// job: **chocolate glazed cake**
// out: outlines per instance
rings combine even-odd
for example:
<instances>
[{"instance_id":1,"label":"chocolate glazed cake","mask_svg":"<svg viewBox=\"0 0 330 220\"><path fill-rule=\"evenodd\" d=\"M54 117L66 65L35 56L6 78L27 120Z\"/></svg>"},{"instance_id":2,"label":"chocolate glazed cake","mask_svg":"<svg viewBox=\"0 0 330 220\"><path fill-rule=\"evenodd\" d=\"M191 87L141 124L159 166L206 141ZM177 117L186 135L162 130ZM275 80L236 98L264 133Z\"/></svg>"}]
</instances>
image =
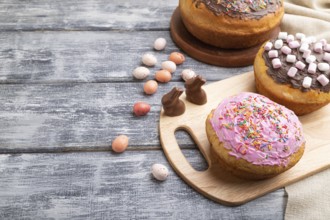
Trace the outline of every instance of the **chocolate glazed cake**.
<instances>
[{"instance_id":1,"label":"chocolate glazed cake","mask_svg":"<svg viewBox=\"0 0 330 220\"><path fill-rule=\"evenodd\" d=\"M180 0L179 5L182 21L189 32L197 38L207 44L222 48L235 49L239 49L252 47L262 43L270 38L272 32L277 28L280 23L284 13L283 0L235 0Z\"/></svg>"}]
</instances>

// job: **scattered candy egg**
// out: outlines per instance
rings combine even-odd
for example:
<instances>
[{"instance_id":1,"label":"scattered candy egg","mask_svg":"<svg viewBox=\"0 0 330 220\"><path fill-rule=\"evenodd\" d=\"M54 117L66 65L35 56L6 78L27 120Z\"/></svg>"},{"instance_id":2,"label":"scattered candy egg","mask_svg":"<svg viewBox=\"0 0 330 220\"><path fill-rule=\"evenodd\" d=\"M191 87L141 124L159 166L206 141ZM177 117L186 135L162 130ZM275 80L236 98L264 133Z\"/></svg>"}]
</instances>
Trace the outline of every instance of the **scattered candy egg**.
<instances>
[{"instance_id":1,"label":"scattered candy egg","mask_svg":"<svg viewBox=\"0 0 330 220\"><path fill-rule=\"evenodd\" d=\"M196 76L196 74L193 70L189 69L184 69L181 74L182 79L185 81L186 81Z\"/></svg>"},{"instance_id":2,"label":"scattered candy egg","mask_svg":"<svg viewBox=\"0 0 330 220\"><path fill-rule=\"evenodd\" d=\"M140 67L135 68L133 72L133 76L137 79L143 79L147 77L150 73L150 70L148 68L140 66Z\"/></svg>"},{"instance_id":3,"label":"scattered candy egg","mask_svg":"<svg viewBox=\"0 0 330 220\"><path fill-rule=\"evenodd\" d=\"M149 104L145 102L136 102L133 107L133 113L137 116L143 116L147 114L150 110L151 108Z\"/></svg>"},{"instance_id":4,"label":"scattered candy egg","mask_svg":"<svg viewBox=\"0 0 330 220\"><path fill-rule=\"evenodd\" d=\"M152 168L151 170L152 174L156 180L163 181L167 179L169 172L166 166L165 166L161 164L155 164L151 166L153 167Z\"/></svg>"},{"instance_id":5,"label":"scattered candy egg","mask_svg":"<svg viewBox=\"0 0 330 220\"><path fill-rule=\"evenodd\" d=\"M144 92L149 95L153 94L157 91L158 87L158 83L154 80L148 80L144 85Z\"/></svg>"},{"instance_id":6,"label":"scattered candy egg","mask_svg":"<svg viewBox=\"0 0 330 220\"><path fill-rule=\"evenodd\" d=\"M153 54L147 53L142 56L142 60L143 64L147 65L148 66L153 66L157 63L157 59Z\"/></svg>"},{"instance_id":7,"label":"scattered candy egg","mask_svg":"<svg viewBox=\"0 0 330 220\"><path fill-rule=\"evenodd\" d=\"M157 38L154 43L154 49L157 50L163 50L165 48L166 44L167 43L165 38Z\"/></svg>"},{"instance_id":8,"label":"scattered candy egg","mask_svg":"<svg viewBox=\"0 0 330 220\"><path fill-rule=\"evenodd\" d=\"M175 72L176 68L176 64L172 61L165 61L163 62L162 62L161 66L163 67L161 68L167 70L171 73Z\"/></svg>"},{"instance_id":9,"label":"scattered candy egg","mask_svg":"<svg viewBox=\"0 0 330 220\"><path fill-rule=\"evenodd\" d=\"M157 71L155 75L155 79L159 82L165 83L170 81L172 77L171 73L167 70L161 70Z\"/></svg>"},{"instance_id":10,"label":"scattered candy egg","mask_svg":"<svg viewBox=\"0 0 330 220\"><path fill-rule=\"evenodd\" d=\"M172 52L169 57L169 60L174 62L177 65L181 64L185 61L185 57L182 53L176 52Z\"/></svg>"},{"instance_id":11,"label":"scattered candy egg","mask_svg":"<svg viewBox=\"0 0 330 220\"><path fill-rule=\"evenodd\" d=\"M125 135L120 135L118 136L113 140L112 145L112 150L117 153L121 153L125 151L127 149L129 141L128 137Z\"/></svg>"}]
</instances>

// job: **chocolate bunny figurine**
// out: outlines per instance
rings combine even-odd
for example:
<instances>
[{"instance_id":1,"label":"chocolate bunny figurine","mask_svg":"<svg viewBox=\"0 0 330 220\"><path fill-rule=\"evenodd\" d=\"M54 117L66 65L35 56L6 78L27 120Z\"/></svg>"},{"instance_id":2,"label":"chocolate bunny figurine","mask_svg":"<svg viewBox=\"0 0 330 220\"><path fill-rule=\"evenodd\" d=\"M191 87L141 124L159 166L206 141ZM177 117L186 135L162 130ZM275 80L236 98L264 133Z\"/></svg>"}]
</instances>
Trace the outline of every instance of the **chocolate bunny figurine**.
<instances>
[{"instance_id":1,"label":"chocolate bunny figurine","mask_svg":"<svg viewBox=\"0 0 330 220\"><path fill-rule=\"evenodd\" d=\"M207 101L207 96L205 92L201 87L206 83L206 80L204 79L199 75L197 76L192 78L186 81L185 85L186 91L186 98L188 101L198 105L202 105L206 103Z\"/></svg>"},{"instance_id":2,"label":"chocolate bunny figurine","mask_svg":"<svg viewBox=\"0 0 330 220\"><path fill-rule=\"evenodd\" d=\"M173 117L174 116L178 116L184 113L185 111L185 105L183 101L179 99L179 98L183 92L183 90L176 87L174 87L171 91L163 96L161 101L163 105L165 115Z\"/></svg>"}]
</instances>

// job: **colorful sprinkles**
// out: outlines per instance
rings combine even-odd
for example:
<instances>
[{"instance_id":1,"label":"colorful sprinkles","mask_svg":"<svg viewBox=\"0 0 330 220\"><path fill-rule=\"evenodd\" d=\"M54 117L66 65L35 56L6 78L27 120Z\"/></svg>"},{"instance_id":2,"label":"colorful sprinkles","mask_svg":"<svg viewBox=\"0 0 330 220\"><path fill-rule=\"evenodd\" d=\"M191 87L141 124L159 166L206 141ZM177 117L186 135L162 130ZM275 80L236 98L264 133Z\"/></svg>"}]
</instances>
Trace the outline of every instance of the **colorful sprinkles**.
<instances>
[{"instance_id":1,"label":"colorful sprinkles","mask_svg":"<svg viewBox=\"0 0 330 220\"><path fill-rule=\"evenodd\" d=\"M250 93L241 93L222 102L215 111L211 122L220 140L225 143L225 147L231 150L230 155L234 156L238 158L243 158L252 163L258 165L286 165L288 162L288 156L295 152L304 141L302 134L302 127L297 117L293 112L261 95Z\"/></svg>"}]
</instances>

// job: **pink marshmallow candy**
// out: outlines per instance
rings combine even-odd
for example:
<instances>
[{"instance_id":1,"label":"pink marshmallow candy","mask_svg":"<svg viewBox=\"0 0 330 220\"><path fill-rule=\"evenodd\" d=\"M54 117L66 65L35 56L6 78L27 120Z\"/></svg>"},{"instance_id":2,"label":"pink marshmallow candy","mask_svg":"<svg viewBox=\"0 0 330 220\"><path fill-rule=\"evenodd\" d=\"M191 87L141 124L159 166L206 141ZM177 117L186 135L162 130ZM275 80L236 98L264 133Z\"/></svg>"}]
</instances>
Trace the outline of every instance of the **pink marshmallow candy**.
<instances>
[{"instance_id":1,"label":"pink marshmallow candy","mask_svg":"<svg viewBox=\"0 0 330 220\"><path fill-rule=\"evenodd\" d=\"M288 72L287 75L290 77L294 77L296 74L298 70L297 68L293 67L291 67Z\"/></svg>"},{"instance_id":2,"label":"pink marshmallow candy","mask_svg":"<svg viewBox=\"0 0 330 220\"><path fill-rule=\"evenodd\" d=\"M290 42L289 43L289 47L293 49L300 47L300 43L297 41L292 41Z\"/></svg>"},{"instance_id":3,"label":"pink marshmallow candy","mask_svg":"<svg viewBox=\"0 0 330 220\"><path fill-rule=\"evenodd\" d=\"M312 63L316 61L316 57L313 55L311 55L307 57L306 60L307 63Z\"/></svg>"},{"instance_id":4,"label":"pink marshmallow candy","mask_svg":"<svg viewBox=\"0 0 330 220\"><path fill-rule=\"evenodd\" d=\"M305 34L301 33L296 33L296 38L299 40L304 39L306 37Z\"/></svg>"},{"instance_id":5,"label":"pink marshmallow candy","mask_svg":"<svg viewBox=\"0 0 330 220\"><path fill-rule=\"evenodd\" d=\"M302 44L299 50L300 52L304 52L309 49L309 44L306 43L302 43Z\"/></svg>"},{"instance_id":6,"label":"pink marshmallow candy","mask_svg":"<svg viewBox=\"0 0 330 220\"><path fill-rule=\"evenodd\" d=\"M318 53L321 53L323 51L323 47L322 43L319 42L315 44L314 47L314 51Z\"/></svg>"},{"instance_id":7,"label":"pink marshmallow candy","mask_svg":"<svg viewBox=\"0 0 330 220\"><path fill-rule=\"evenodd\" d=\"M272 49L273 45L271 42L267 42L264 47L264 48L266 51L270 51Z\"/></svg>"},{"instance_id":8,"label":"pink marshmallow candy","mask_svg":"<svg viewBox=\"0 0 330 220\"><path fill-rule=\"evenodd\" d=\"M298 61L298 63L297 61L295 65L296 67L297 68L301 70L303 70L306 66L306 64L300 61Z\"/></svg>"},{"instance_id":9,"label":"pink marshmallow candy","mask_svg":"<svg viewBox=\"0 0 330 220\"><path fill-rule=\"evenodd\" d=\"M305 50L303 54L303 58L305 58L305 59L310 56L312 52L310 52L312 51L308 49L306 50Z\"/></svg>"},{"instance_id":10,"label":"pink marshmallow candy","mask_svg":"<svg viewBox=\"0 0 330 220\"><path fill-rule=\"evenodd\" d=\"M281 49L281 52L287 55L288 54L289 54L293 51L287 46L283 46Z\"/></svg>"},{"instance_id":11,"label":"pink marshmallow candy","mask_svg":"<svg viewBox=\"0 0 330 220\"><path fill-rule=\"evenodd\" d=\"M286 39L286 40L288 43L294 41L294 36L292 35L288 35Z\"/></svg>"},{"instance_id":12,"label":"pink marshmallow candy","mask_svg":"<svg viewBox=\"0 0 330 220\"><path fill-rule=\"evenodd\" d=\"M272 65L274 69L277 69L281 67L282 65L282 64L279 58L276 58L272 60Z\"/></svg>"},{"instance_id":13,"label":"pink marshmallow candy","mask_svg":"<svg viewBox=\"0 0 330 220\"><path fill-rule=\"evenodd\" d=\"M322 39L318 42L322 43L322 46L325 46L327 44L327 40L326 39Z\"/></svg>"},{"instance_id":14,"label":"pink marshmallow candy","mask_svg":"<svg viewBox=\"0 0 330 220\"><path fill-rule=\"evenodd\" d=\"M274 58L278 57L278 51L276 50L272 50L268 52L269 59L270 58Z\"/></svg>"},{"instance_id":15,"label":"pink marshmallow candy","mask_svg":"<svg viewBox=\"0 0 330 220\"><path fill-rule=\"evenodd\" d=\"M324 51L330 52L330 44L326 44L324 47Z\"/></svg>"},{"instance_id":16,"label":"pink marshmallow candy","mask_svg":"<svg viewBox=\"0 0 330 220\"><path fill-rule=\"evenodd\" d=\"M310 63L308 69L308 73L315 74L317 69L317 64L315 63Z\"/></svg>"},{"instance_id":17,"label":"pink marshmallow candy","mask_svg":"<svg viewBox=\"0 0 330 220\"><path fill-rule=\"evenodd\" d=\"M320 74L317 78L317 79L321 84L322 86L326 86L329 82L329 80L323 73L321 76Z\"/></svg>"},{"instance_id":18,"label":"pink marshmallow candy","mask_svg":"<svg viewBox=\"0 0 330 220\"><path fill-rule=\"evenodd\" d=\"M288 33L286 32L280 32L278 36L279 39L286 40L288 35Z\"/></svg>"},{"instance_id":19,"label":"pink marshmallow candy","mask_svg":"<svg viewBox=\"0 0 330 220\"><path fill-rule=\"evenodd\" d=\"M330 62L330 53L325 52L323 58L323 60Z\"/></svg>"}]
</instances>

